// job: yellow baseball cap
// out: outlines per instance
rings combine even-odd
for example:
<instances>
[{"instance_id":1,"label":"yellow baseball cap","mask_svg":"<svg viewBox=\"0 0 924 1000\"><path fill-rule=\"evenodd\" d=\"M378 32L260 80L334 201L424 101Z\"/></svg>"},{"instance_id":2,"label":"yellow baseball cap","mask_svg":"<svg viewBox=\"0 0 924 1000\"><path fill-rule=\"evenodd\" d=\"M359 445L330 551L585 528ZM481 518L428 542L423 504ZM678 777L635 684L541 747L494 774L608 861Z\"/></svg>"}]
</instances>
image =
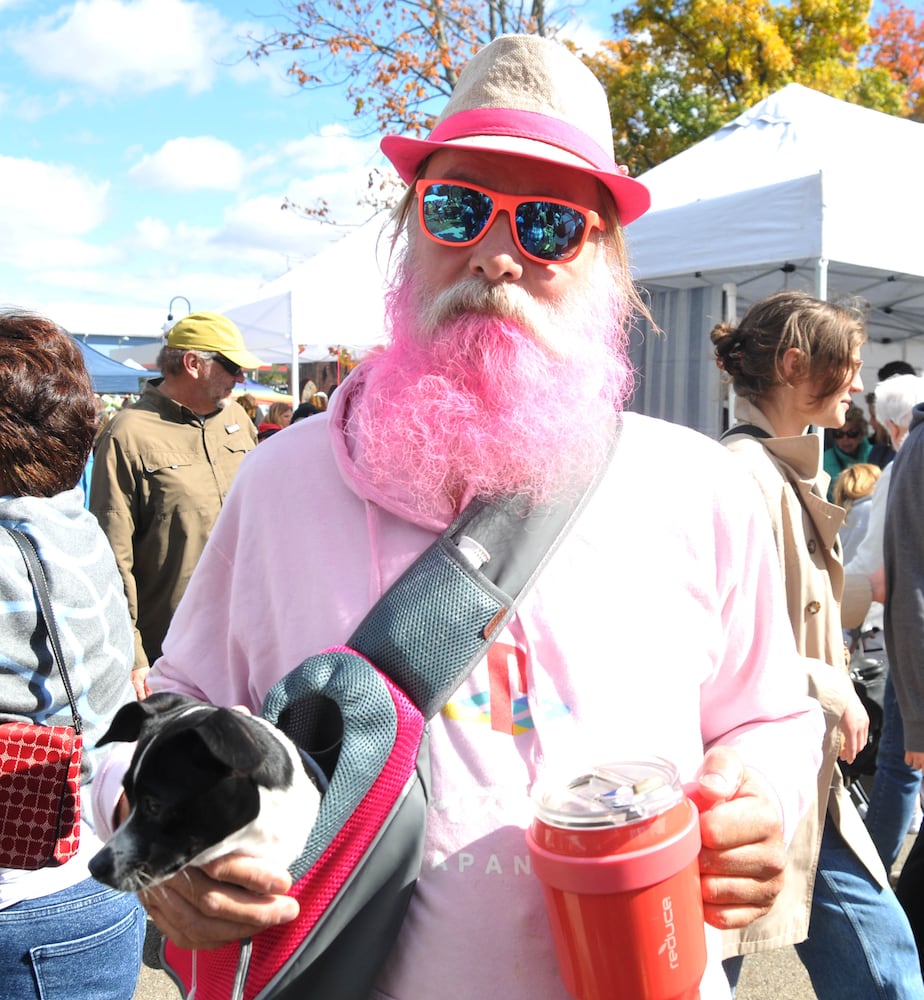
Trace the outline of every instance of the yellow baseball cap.
<instances>
[{"instance_id":1,"label":"yellow baseball cap","mask_svg":"<svg viewBox=\"0 0 924 1000\"><path fill-rule=\"evenodd\" d=\"M167 347L188 350L211 351L219 353L244 369L252 369L262 367L266 364L246 349L240 329L229 319L217 313L207 312L200 312L187 315L176 323L168 332Z\"/></svg>"}]
</instances>

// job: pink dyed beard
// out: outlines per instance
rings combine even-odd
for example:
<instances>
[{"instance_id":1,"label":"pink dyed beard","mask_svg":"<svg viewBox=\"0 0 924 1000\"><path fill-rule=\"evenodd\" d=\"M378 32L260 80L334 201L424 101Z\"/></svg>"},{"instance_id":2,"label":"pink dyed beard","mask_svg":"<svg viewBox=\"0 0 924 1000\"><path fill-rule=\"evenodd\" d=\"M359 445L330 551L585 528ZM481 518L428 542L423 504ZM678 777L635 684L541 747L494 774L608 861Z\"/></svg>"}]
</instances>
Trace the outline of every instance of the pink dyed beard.
<instances>
[{"instance_id":1,"label":"pink dyed beard","mask_svg":"<svg viewBox=\"0 0 924 1000\"><path fill-rule=\"evenodd\" d=\"M542 344L542 331L527 329L529 318L484 282L466 282L464 289L450 289L443 312L414 282L405 265L389 298L391 346L362 364L363 391L351 408L348 430L355 442L373 442L356 456L361 470L381 490L398 483L417 500L420 512L433 515L457 512L472 496L490 497L519 491L539 504L577 494L604 460L612 439L614 415L621 410L633 386L624 344L624 322L615 284L609 275L571 305L551 311L530 299L527 311L547 313L542 318L558 340L566 330L568 357L559 357Z\"/></svg>"}]
</instances>

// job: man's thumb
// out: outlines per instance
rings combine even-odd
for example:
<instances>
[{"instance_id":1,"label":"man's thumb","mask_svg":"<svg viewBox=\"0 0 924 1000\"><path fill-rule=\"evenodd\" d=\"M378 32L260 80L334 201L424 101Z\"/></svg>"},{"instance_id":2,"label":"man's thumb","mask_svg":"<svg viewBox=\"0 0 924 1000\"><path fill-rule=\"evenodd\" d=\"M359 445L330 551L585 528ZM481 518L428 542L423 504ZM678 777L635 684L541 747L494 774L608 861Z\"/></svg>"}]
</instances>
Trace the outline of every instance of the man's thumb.
<instances>
[{"instance_id":1,"label":"man's thumb","mask_svg":"<svg viewBox=\"0 0 924 1000\"><path fill-rule=\"evenodd\" d=\"M708 751L698 772L698 792L705 805L730 799L737 793L744 776L743 764L737 752L728 747L713 747Z\"/></svg>"}]
</instances>

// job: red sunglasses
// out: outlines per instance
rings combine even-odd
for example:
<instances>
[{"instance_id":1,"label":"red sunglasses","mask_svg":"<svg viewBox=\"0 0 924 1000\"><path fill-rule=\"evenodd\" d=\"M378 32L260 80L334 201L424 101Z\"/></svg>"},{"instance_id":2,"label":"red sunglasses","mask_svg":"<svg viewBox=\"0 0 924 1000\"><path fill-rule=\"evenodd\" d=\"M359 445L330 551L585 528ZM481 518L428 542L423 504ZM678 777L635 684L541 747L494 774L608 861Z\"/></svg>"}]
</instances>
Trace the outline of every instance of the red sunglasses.
<instances>
[{"instance_id":1,"label":"red sunglasses","mask_svg":"<svg viewBox=\"0 0 924 1000\"><path fill-rule=\"evenodd\" d=\"M572 261L580 253L591 230L604 227L598 213L574 203L534 196L513 195L494 191L473 184L444 179L421 179L416 184L420 226L429 238L442 245L461 247L474 245L484 236L500 211L507 212L513 237L519 250L529 259L544 264Z\"/></svg>"}]
</instances>

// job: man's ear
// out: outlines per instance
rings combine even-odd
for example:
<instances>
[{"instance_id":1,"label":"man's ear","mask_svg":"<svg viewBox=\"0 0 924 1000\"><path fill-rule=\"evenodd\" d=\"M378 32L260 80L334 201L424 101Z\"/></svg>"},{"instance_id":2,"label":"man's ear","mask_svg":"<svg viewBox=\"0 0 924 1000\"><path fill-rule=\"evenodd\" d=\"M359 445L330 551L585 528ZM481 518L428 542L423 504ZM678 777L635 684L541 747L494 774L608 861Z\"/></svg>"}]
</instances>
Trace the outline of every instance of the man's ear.
<instances>
[{"instance_id":1,"label":"man's ear","mask_svg":"<svg viewBox=\"0 0 924 1000\"><path fill-rule=\"evenodd\" d=\"M205 362L195 351L189 350L184 353L183 360L183 368L186 374L195 379L199 379L203 374Z\"/></svg>"}]
</instances>

